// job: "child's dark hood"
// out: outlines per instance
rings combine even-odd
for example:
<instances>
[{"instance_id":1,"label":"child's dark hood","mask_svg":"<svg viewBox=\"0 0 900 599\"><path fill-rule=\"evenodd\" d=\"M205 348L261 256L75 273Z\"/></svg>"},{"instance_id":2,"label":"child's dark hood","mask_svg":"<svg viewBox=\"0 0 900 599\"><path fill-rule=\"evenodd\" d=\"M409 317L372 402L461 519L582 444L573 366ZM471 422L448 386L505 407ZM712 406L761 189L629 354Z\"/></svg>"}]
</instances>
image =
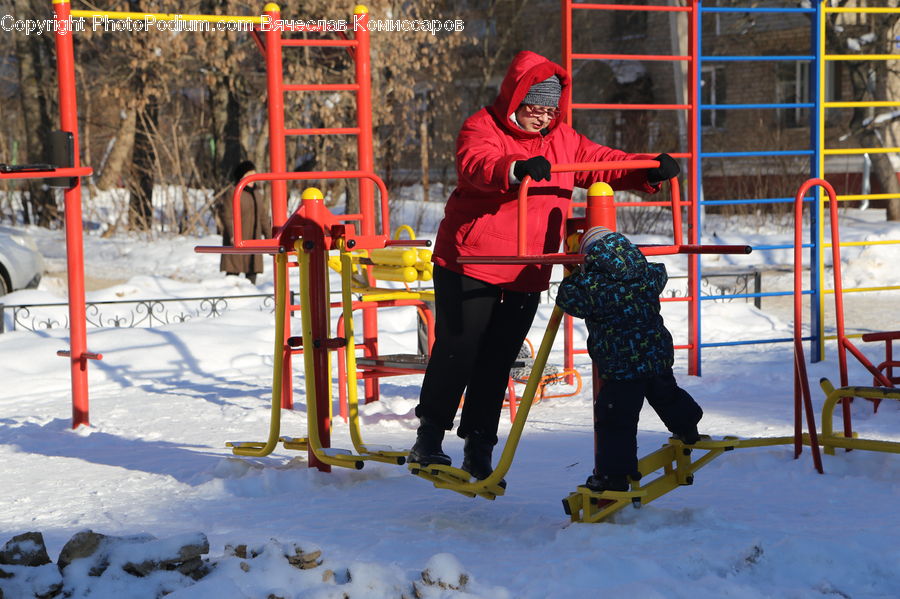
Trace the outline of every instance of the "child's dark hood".
<instances>
[{"instance_id":1,"label":"child's dark hood","mask_svg":"<svg viewBox=\"0 0 900 599\"><path fill-rule=\"evenodd\" d=\"M613 279L623 281L635 279L645 275L648 268L648 263L641 251L624 236L618 233L612 233L604 236L590 247L585 257L585 270L595 269L603 272Z\"/></svg>"}]
</instances>

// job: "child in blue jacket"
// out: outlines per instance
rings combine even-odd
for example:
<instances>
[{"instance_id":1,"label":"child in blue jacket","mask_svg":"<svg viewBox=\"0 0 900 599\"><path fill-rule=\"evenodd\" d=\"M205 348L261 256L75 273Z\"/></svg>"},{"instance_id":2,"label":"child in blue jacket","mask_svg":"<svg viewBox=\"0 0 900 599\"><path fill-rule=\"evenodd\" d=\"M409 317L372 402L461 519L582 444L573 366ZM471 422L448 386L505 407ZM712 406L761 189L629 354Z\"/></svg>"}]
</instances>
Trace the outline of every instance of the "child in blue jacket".
<instances>
[{"instance_id":1,"label":"child in blue jacket","mask_svg":"<svg viewBox=\"0 0 900 599\"><path fill-rule=\"evenodd\" d=\"M583 234L580 251L585 255L584 265L561 283L555 303L572 316L585 319L588 331L588 351L603 382L593 404L596 455L594 472L584 484L593 491L628 491L628 478L637 476L637 425L645 396L668 430L687 444L696 443L699 438L697 424L702 416L702 409L687 392L677 385L672 370L674 358L673 341L660 313L659 297L667 282L665 265L648 262L640 250L625 237L604 227L593 227Z\"/></svg>"}]
</instances>

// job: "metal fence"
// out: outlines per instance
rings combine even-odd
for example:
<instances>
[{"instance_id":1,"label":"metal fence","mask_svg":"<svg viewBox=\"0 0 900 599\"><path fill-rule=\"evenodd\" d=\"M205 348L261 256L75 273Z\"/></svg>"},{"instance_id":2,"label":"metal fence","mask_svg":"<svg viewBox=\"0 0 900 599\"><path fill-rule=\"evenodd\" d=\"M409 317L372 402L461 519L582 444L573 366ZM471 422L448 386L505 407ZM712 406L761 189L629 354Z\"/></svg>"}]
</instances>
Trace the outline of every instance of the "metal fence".
<instances>
[{"instance_id":1,"label":"metal fence","mask_svg":"<svg viewBox=\"0 0 900 599\"><path fill-rule=\"evenodd\" d=\"M256 310L273 312L275 307L274 297L270 294L253 294L247 295L182 298L95 301L86 303L86 321L90 328L130 328L151 327L186 322L193 319L218 317L238 302L244 307L247 301L256 300ZM68 328L68 303L4 304L0 303L0 335L6 331L25 330L32 331ZM701 290L702 296L716 301L732 301L737 298L752 299L756 307L760 309L761 272L753 268L739 271L714 273L708 271L702 279ZM554 302L559 282L552 283L542 299L548 303ZM678 289L668 289L665 297L679 297L682 291ZM670 279L687 279L686 275L674 275Z\"/></svg>"},{"instance_id":2,"label":"metal fence","mask_svg":"<svg viewBox=\"0 0 900 599\"><path fill-rule=\"evenodd\" d=\"M95 328L122 328L151 327L184 322L194 319L219 317L235 303L243 304L255 300L257 310L275 311L274 297L270 294L181 298L95 301L86 303L86 314L87 326ZM68 303L40 303L36 304L0 304L0 333L22 329L31 331L68 328Z\"/></svg>"}]
</instances>

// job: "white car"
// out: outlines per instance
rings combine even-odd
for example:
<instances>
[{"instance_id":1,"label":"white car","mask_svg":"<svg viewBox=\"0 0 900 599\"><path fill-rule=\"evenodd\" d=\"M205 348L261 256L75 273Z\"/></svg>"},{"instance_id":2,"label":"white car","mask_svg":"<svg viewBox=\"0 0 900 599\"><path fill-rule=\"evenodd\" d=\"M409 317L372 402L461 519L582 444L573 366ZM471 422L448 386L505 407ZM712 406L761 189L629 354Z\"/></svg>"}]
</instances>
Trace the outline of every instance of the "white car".
<instances>
[{"instance_id":1,"label":"white car","mask_svg":"<svg viewBox=\"0 0 900 599\"><path fill-rule=\"evenodd\" d=\"M33 238L26 232L20 229L0 225L0 297L15 290L37 287L44 272L44 261Z\"/></svg>"}]
</instances>

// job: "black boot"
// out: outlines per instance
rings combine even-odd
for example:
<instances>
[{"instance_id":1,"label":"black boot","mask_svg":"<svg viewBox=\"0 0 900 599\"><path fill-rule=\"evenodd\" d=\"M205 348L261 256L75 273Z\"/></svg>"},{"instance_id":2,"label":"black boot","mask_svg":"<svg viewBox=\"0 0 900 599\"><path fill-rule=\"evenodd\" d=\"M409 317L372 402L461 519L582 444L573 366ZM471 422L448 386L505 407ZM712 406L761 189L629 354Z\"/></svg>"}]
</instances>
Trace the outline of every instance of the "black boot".
<instances>
[{"instance_id":1,"label":"black boot","mask_svg":"<svg viewBox=\"0 0 900 599\"><path fill-rule=\"evenodd\" d=\"M493 471L492 464L492 452L494 444L480 436L475 435L471 435L465 439L464 452L464 458L461 468L471 474L475 479L482 480L490 476Z\"/></svg>"},{"instance_id":2,"label":"black boot","mask_svg":"<svg viewBox=\"0 0 900 599\"><path fill-rule=\"evenodd\" d=\"M625 475L599 475L593 474L586 479L585 486L593 492L614 491L629 491L629 483Z\"/></svg>"},{"instance_id":3,"label":"black boot","mask_svg":"<svg viewBox=\"0 0 900 599\"><path fill-rule=\"evenodd\" d=\"M417 439L410 451L407 460L409 462L417 463L424 466L433 464L451 466L451 458L442 451L441 445L444 435L444 430L440 427L433 424L425 420L420 420L420 425L417 431Z\"/></svg>"}]
</instances>

